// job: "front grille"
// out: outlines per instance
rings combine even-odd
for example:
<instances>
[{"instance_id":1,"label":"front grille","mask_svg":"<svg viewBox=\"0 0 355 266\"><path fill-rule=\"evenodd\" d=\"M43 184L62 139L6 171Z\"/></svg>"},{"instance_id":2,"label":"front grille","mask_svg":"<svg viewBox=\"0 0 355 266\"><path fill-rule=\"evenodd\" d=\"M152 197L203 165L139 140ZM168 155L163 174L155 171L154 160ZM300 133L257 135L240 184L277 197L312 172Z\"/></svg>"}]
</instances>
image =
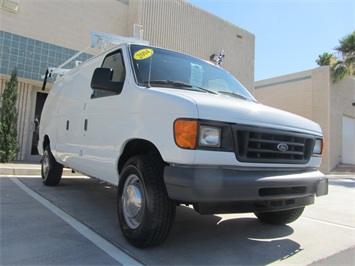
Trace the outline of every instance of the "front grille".
<instances>
[{"instance_id":1,"label":"front grille","mask_svg":"<svg viewBox=\"0 0 355 266\"><path fill-rule=\"evenodd\" d=\"M277 163L300 164L307 163L311 156L315 141L315 137L311 135L290 132L265 128L242 126L234 126L233 129L236 139L235 148L237 160L242 162L259 163Z\"/></svg>"}]
</instances>

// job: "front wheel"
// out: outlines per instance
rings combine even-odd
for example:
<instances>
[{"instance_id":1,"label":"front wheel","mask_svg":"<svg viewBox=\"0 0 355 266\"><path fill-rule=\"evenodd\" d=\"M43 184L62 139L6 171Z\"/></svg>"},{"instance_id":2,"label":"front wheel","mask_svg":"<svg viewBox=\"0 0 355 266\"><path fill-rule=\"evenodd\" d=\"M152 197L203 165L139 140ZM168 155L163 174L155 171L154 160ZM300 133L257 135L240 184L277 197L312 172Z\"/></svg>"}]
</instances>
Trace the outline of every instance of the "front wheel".
<instances>
[{"instance_id":1,"label":"front wheel","mask_svg":"<svg viewBox=\"0 0 355 266\"><path fill-rule=\"evenodd\" d=\"M55 159L50 149L50 145L47 145L44 150L43 152L41 168L41 174L43 183L48 186L54 186L58 185L61 179L62 174L63 170L63 165L59 164Z\"/></svg>"},{"instance_id":2,"label":"front wheel","mask_svg":"<svg viewBox=\"0 0 355 266\"><path fill-rule=\"evenodd\" d=\"M117 200L118 216L122 232L128 241L133 245L137 247L145 247L154 246L162 243L166 238L173 226L175 216L176 206L172 200L168 198L163 178L163 173L164 165L160 158L152 156L135 156L128 161L124 167L120 177L118 188L118 196Z\"/></svg>"},{"instance_id":3,"label":"front wheel","mask_svg":"<svg viewBox=\"0 0 355 266\"><path fill-rule=\"evenodd\" d=\"M255 214L260 221L271 224L278 225L282 225L294 222L295 221L301 216L303 212L305 207L300 207L302 208L297 208L288 210L271 212L267 212L255 213Z\"/></svg>"}]
</instances>

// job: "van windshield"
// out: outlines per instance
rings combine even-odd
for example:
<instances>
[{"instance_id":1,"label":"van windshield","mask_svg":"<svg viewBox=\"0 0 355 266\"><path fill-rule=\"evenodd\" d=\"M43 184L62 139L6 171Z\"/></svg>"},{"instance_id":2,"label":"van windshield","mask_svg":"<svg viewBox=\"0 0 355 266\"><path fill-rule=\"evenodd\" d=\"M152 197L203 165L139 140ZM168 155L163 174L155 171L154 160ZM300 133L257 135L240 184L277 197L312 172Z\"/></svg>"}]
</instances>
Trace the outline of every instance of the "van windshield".
<instances>
[{"instance_id":1,"label":"van windshield","mask_svg":"<svg viewBox=\"0 0 355 266\"><path fill-rule=\"evenodd\" d=\"M228 72L221 68L197 58L176 52L159 48L132 44L130 48L131 57L135 74L135 78L138 85L149 87L165 87L177 89L181 89L199 91L204 93L208 93L224 95L241 99L255 101L252 95L245 89L241 83Z\"/></svg>"}]
</instances>

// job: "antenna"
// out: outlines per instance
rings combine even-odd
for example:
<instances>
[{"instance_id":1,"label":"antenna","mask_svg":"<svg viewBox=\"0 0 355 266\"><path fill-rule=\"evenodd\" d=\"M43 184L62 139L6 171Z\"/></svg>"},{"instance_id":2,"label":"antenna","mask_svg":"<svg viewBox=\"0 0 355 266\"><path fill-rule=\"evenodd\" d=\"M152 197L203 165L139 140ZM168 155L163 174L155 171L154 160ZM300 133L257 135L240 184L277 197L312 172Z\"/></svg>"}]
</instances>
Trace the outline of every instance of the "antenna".
<instances>
[{"instance_id":1,"label":"antenna","mask_svg":"<svg viewBox=\"0 0 355 266\"><path fill-rule=\"evenodd\" d=\"M213 54L210 56L210 60L216 62L214 63L218 66L221 66L222 64L222 62L225 56L224 50L222 50L219 55L217 54Z\"/></svg>"}]
</instances>

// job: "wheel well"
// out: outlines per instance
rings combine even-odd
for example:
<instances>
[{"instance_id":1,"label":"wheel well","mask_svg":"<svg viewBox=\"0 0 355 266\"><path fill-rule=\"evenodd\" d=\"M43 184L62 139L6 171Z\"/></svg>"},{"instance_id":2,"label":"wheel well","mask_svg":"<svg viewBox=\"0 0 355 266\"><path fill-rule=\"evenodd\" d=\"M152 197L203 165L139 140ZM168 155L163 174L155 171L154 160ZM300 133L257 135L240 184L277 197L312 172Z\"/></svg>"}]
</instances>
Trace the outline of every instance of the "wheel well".
<instances>
[{"instance_id":1,"label":"wheel well","mask_svg":"<svg viewBox=\"0 0 355 266\"><path fill-rule=\"evenodd\" d=\"M159 151L154 144L146 140L139 139L135 139L127 143L121 156L118 162L118 171L120 174L125 164L132 156L139 155L154 155L158 156L162 158Z\"/></svg>"},{"instance_id":2,"label":"wheel well","mask_svg":"<svg viewBox=\"0 0 355 266\"><path fill-rule=\"evenodd\" d=\"M46 146L50 144L50 141L48 136L46 135L44 136L43 145L43 150L44 150Z\"/></svg>"}]
</instances>

